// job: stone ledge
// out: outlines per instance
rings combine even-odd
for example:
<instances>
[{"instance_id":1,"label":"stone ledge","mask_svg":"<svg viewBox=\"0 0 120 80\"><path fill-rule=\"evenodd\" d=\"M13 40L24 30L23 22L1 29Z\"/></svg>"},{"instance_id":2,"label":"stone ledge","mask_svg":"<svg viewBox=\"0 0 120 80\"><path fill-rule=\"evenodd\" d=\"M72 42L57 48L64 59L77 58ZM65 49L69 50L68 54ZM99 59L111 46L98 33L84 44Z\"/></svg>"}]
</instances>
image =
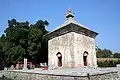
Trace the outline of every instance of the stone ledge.
<instances>
[{"instance_id":1,"label":"stone ledge","mask_svg":"<svg viewBox=\"0 0 120 80\"><path fill-rule=\"evenodd\" d=\"M83 77L88 76L88 74L91 76L101 75L113 73L117 73L117 69L115 68L107 68L103 69L99 68L100 69L91 69L93 68L88 69L90 68L86 69L85 68L81 69L77 68L79 69L75 68L77 69L71 69L67 68L69 69L64 69L50 70L8 70L8 72L24 73L33 74L47 75L62 76L67 76L76 77L74 76L79 77Z\"/></svg>"},{"instance_id":2,"label":"stone ledge","mask_svg":"<svg viewBox=\"0 0 120 80\"><path fill-rule=\"evenodd\" d=\"M116 70L118 69L114 68L107 68L103 69L99 68L98 69L88 68L80 69L82 68L78 69L80 68L65 68L65 69L49 70L10 70L6 71L4 75L8 78L10 78L14 80L118 80L118 78L119 78Z\"/></svg>"}]
</instances>

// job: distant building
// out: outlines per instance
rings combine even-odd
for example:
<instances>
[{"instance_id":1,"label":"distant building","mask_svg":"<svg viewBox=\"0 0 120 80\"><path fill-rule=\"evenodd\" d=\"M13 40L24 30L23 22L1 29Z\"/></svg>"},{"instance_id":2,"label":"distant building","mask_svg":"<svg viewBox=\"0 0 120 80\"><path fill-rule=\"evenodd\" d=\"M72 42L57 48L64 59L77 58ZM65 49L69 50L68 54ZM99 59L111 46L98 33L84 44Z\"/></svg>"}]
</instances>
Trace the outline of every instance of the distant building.
<instances>
[{"instance_id":1,"label":"distant building","mask_svg":"<svg viewBox=\"0 0 120 80\"><path fill-rule=\"evenodd\" d=\"M64 24L63 24L57 29L53 31L48 34L47 33L48 41L48 66L53 66L64 67L68 67L72 68L88 66L89 67L97 67L97 61L95 47L95 37L99 34L87 28L76 21L74 19L74 12L73 14L70 8L66 14L66 20Z\"/></svg>"}]
</instances>

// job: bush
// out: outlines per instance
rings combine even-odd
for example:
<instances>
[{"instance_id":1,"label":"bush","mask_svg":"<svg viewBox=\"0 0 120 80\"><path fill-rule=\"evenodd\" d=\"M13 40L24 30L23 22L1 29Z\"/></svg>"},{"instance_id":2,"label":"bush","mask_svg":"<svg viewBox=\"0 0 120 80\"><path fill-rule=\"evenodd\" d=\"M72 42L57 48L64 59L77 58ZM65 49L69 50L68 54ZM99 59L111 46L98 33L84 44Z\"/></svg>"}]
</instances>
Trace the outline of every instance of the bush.
<instances>
[{"instance_id":1,"label":"bush","mask_svg":"<svg viewBox=\"0 0 120 80\"><path fill-rule=\"evenodd\" d=\"M108 60L104 61L97 61L98 67L116 67L117 64L120 64L120 60L118 59L119 60L114 60L106 61Z\"/></svg>"}]
</instances>

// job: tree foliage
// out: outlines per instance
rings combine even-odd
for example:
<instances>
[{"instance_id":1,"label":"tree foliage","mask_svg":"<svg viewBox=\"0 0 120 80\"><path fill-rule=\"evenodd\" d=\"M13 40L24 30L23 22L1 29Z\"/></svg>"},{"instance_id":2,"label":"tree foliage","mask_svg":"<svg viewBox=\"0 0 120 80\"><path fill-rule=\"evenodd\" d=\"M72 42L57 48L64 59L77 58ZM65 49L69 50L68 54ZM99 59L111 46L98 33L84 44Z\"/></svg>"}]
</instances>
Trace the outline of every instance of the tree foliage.
<instances>
[{"instance_id":1,"label":"tree foliage","mask_svg":"<svg viewBox=\"0 0 120 80\"><path fill-rule=\"evenodd\" d=\"M120 59L116 60L110 60L106 61L108 60L104 61L97 61L98 68L99 67L116 67L117 64L120 64Z\"/></svg>"},{"instance_id":2,"label":"tree foliage","mask_svg":"<svg viewBox=\"0 0 120 80\"><path fill-rule=\"evenodd\" d=\"M96 54L97 58L109 58L113 57L113 54L111 50L107 49L101 49L97 47L96 50Z\"/></svg>"},{"instance_id":3,"label":"tree foliage","mask_svg":"<svg viewBox=\"0 0 120 80\"><path fill-rule=\"evenodd\" d=\"M0 38L0 59L4 61L7 64L5 65L9 65L17 63L17 61L23 60L23 58L27 58L28 60L40 62L47 62L47 42L45 40L44 35L48 33L48 32L45 28L45 26L47 26L50 24L45 20L46 21L40 20L39 20L34 24L30 24L28 21L24 22L19 22L14 19L10 20L8 20L8 28L3 32L5 32Z\"/></svg>"},{"instance_id":4,"label":"tree foliage","mask_svg":"<svg viewBox=\"0 0 120 80\"><path fill-rule=\"evenodd\" d=\"M117 53L113 53L111 50L107 49L100 49L100 48L96 46L96 54L97 58L120 58L120 53L116 52Z\"/></svg>"},{"instance_id":5,"label":"tree foliage","mask_svg":"<svg viewBox=\"0 0 120 80\"><path fill-rule=\"evenodd\" d=\"M114 53L113 56L115 58L120 58L120 53Z\"/></svg>"}]
</instances>

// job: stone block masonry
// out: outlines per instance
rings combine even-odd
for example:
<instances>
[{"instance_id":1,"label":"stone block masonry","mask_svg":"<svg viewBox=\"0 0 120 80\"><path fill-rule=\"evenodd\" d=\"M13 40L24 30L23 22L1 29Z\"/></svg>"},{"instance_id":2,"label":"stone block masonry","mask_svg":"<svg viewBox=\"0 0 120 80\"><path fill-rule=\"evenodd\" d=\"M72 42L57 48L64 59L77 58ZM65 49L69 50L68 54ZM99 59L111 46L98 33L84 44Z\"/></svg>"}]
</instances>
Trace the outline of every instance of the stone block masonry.
<instances>
[{"instance_id":1,"label":"stone block masonry","mask_svg":"<svg viewBox=\"0 0 120 80\"><path fill-rule=\"evenodd\" d=\"M117 69L113 68L99 69L76 69L78 68L74 69L68 68L67 69L63 69L59 70L60 69L52 70L13 70L5 72L4 76L5 76L14 80L119 80L118 78Z\"/></svg>"}]
</instances>

